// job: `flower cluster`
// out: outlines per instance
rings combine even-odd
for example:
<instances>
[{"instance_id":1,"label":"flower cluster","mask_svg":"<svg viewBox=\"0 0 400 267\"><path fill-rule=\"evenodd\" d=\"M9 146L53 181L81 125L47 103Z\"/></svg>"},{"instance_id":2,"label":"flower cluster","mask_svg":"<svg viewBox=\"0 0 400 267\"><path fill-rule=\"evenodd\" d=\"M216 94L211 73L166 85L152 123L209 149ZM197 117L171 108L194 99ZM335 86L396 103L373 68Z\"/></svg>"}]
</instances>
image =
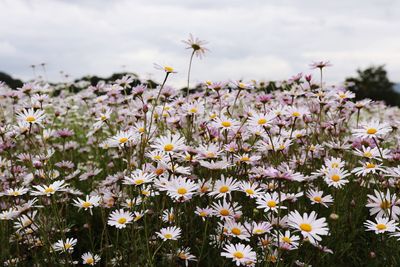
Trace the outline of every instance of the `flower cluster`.
<instances>
[{"instance_id":1,"label":"flower cluster","mask_svg":"<svg viewBox=\"0 0 400 267\"><path fill-rule=\"evenodd\" d=\"M49 85L42 81L27 83L15 90L1 83L0 92L0 256L4 265L49 266L77 264L111 266L125 266L134 262L139 266L221 266L225 263L240 266L308 266L357 265L368 256L387 266L395 265L396 259L389 254L399 253L400 183L398 117L400 110L369 100L354 101L355 96L342 85L329 86L300 73L286 81L264 81L204 82L186 96L167 84L176 71L170 66L159 66L165 73L165 81L155 87L128 74L115 81L93 85L83 82L73 84L80 92L67 91L72 86L63 84ZM187 43L194 54L201 56L207 51L202 42L191 37ZM320 62L312 65L322 71L329 63Z\"/></svg>"}]
</instances>

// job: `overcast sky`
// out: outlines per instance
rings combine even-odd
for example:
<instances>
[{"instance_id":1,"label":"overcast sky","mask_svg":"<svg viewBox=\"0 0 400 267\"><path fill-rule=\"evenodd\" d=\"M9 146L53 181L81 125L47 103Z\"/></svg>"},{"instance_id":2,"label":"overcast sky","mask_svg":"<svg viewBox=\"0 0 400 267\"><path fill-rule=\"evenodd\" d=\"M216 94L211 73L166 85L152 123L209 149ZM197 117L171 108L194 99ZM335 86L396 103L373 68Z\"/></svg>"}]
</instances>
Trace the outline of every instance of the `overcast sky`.
<instances>
[{"instance_id":1,"label":"overcast sky","mask_svg":"<svg viewBox=\"0 0 400 267\"><path fill-rule=\"evenodd\" d=\"M285 79L299 72L310 73L309 62L320 60L330 60L333 65L326 73L328 82L338 82L355 73L355 69L367 67L372 64L385 64L391 80L400 81L400 0L337 0L333 1L307 0L245 0L241 1L229 0L147 0L139 1L117 0L113 1L103 0L0 0L0 70L22 79L31 79L33 75L29 65L47 62L47 75L51 81L60 80L59 70L63 70L74 78L89 74L106 76L119 71L126 65L126 70L138 73L141 77L161 79L163 74L154 69L153 63L168 64L175 67L178 72L170 81L176 85L184 84L190 52L181 41L187 38L190 33L210 43L206 46L211 50L203 60L195 59L193 64L192 81L239 79Z\"/></svg>"}]
</instances>

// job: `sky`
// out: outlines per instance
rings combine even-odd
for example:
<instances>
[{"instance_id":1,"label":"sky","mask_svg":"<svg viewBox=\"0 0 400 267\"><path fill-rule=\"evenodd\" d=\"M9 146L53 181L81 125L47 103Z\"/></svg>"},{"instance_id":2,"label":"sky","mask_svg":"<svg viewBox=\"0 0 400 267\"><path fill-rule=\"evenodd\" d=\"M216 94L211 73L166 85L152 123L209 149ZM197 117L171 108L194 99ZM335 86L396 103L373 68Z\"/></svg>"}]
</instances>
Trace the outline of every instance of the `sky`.
<instances>
[{"instance_id":1,"label":"sky","mask_svg":"<svg viewBox=\"0 0 400 267\"><path fill-rule=\"evenodd\" d=\"M326 70L326 82L336 83L356 74L356 69L385 64L390 80L400 82L400 0L339 0L331 1L309 0L195 0L9 0L0 0L0 70L8 73L17 78L28 80L34 77L30 65L46 62L46 78L51 81L62 81L61 70L75 78L87 75L108 76L115 72L128 71L137 73L140 77L162 80L164 74L154 68L153 63L171 65L179 72L168 81L177 87L185 85L190 53L182 42L191 33L202 40L208 41L207 48L211 51L202 59L194 58L191 82L250 79L277 80L286 79L300 72L318 74L308 67L312 61L329 60L333 66ZM45 75L39 67L38 74Z\"/></svg>"}]
</instances>

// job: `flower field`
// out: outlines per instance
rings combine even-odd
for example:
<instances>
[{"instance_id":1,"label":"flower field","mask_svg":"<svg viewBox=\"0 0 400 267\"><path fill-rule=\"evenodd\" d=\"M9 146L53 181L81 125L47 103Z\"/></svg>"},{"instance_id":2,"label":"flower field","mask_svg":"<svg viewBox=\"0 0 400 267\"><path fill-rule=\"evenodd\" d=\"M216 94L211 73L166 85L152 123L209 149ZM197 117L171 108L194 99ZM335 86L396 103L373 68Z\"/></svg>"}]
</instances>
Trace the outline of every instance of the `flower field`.
<instances>
[{"instance_id":1,"label":"flower field","mask_svg":"<svg viewBox=\"0 0 400 267\"><path fill-rule=\"evenodd\" d=\"M312 63L316 76L299 74L285 81L271 83L252 81L207 82L190 88L190 70L194 56L201 56L208 51L201 40L191 38L186 42L191 50L187 89L179 90L168 85L174 79L175 69L170 66L156 66L166 76L157 86L134 82L134 77L128 75L108 83L101 82L94 86L83 83L75 84L80 92L72 92L70 84L48 84L42 81L26 83L22 88L9 88L3 83L0 87L0 257L3 266L319 266L400 266L399 194L400 156L398 131L400 110L371 100L353 101L355 95L342 85L333 86L324 83L322 75L334 69L326 62Z\"/></svg>"}]
</instances>

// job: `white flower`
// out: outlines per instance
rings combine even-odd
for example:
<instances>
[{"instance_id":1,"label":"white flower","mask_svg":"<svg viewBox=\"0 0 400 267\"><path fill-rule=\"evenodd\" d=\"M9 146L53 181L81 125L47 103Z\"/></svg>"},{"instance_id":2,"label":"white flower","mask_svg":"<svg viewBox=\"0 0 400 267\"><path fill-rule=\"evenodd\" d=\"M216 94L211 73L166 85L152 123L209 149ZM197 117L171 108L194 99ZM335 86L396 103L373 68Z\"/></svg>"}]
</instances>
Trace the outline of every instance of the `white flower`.
<instances>
[{"instance_id":1,"label":"white flower","mask_svg":"<svg viewBox=\"0 0 400 267\"><path fill-rule=\"evenodd\" d=\"M159 151L161 151L167 153L173 153L181 150L185 147L183 138L182 138L178 135L174 135L168 134L170 135L160 137L156 139L154 143L151 147Z\"/></svg>"},{"instance_id":2,"label":"white flower","mask_svg":"<svg viewBox=\"0 0 400 267\"><path fill-rule=\"evenodd\" d=\"M390 215L392 219L397 220L400 214L400 208L397 204L397 199L396 194L391 195L389 189L386 192L386 193L375 190L374 191L375 195L368 195L368 203L366 207L370 208L370 216L374 215L377 217L389 217L389 214Z\"/></svg>"},{"instance_id":3,"label":"white flower","mask_svg":"<svg viewBox=\"0 0 400 267\"><path fill-rule=\"evenodd\" d=\"M387 126L389 125L385 123L380 123L379 121L375 120L373 120L373 121L361 123L360 128L358 129L353 130L353 135L357 137L366 138L375 138L380 137L386 134L391 131L391 127Z\"/></svg>"},{"instance_id":4,"label":"white flower","mask_svg":"<svg viewBox=\"0 0 400 267\"><path fill-rule=\"evenodd\" d=\"M309 215L305 213L301 216L299 212L297 211L290 212L288 216L289 226L295 229L300 231L304 238L306 238L312 243L316 243L317 241L321 241L321 235L328 235L328 229L325 217L318 219L316 214L313 210Z\"/></svg>"},{"instance_id":5,"label":"white flower","mask_svg":"<svg viewBox=\"0 0 400 267\"><path fill-rule=\"evenodd\" d=\"M374 234L379 234L387 232L395 232L397 224L394 220L389 220L389 218L377 217L375 219L376 222L370 221L371 220L367 220L364 224L367 229L367 231L373 231L376 233Z\"/></svg>"},{"instance_id":6,"label":"white flower","mask_svg":"<svg viewBox=\"0 0 400 267\"><path fill-rule=\"evenodd\" d=\"M92 214L92 208L95 207L99 206L100 204L101 197L99 196L88 196L87 194L86 199L87 200L83 200L79 198L74 200L74 206L79 207L79 209L82 209L86 210L90 209L90 213Z\"/></svg>"},{"instance_id":7,"label":"white flower","mask_svg":"<svg viewBox=\"0 0 400 267\"><path fill-rule=\"evenodd\" d=\"M67 238L66 241L62 240L58 240L54 245L53 243L53 248L55 251L59 251L60 253L64 252L68 253L72 253L77 242L77 239L73 238Z\"/></svg>"},{"instance_id":8,"label":"white flower","mask_svg":"<svg viewBox=\"0 0 400 267\"><path fill-rule=\"evenodd\" d=\"M41 122L42 122L45 117L45 112L42 110L38 110L34 111L34 109L30 108L32 109L24 110L20 113L17 114L17 117L18 121L25 123L29 123L30 125L35 124L42 126Z\"/></svg>"},{"instance_id":9,"label":"white flower","mask_svg":"<svg viewBox=\"0 0 400 267\"><path fill-rule=\"evenodd\" d=\"M66 186L65 181L56 181L51 184L47 186L48 185L42 185L44 186L38 185L36 185L32 187L36 189L36 191L31 192L31 195L38 196L43 195L50 196L54 194L55 192L59 191L63 191L65 186Z\"/></svg>"},{"instance_id":10,"label":"white flower","mask_svg":"<svg viewBox=\"0 0 400 267\"><path fill-rule=\"evenodd\" d=\"M91 265L93 266L101 260L100 256L96 254L92 254L91 252L86 252L81 256L83 265L84 264Z\"/></svg>"},{"instance_id":11,"label":"white flower","mask_svg":"<svg viewBox=\"0 0 400 267\"><path fill-rule=\"evenodd\" d=\"M172 226L174 227L168 227L160 229L160 232L155 233L164 241L169 240L176 240L180 238L181 234L181 229L178 227Z\"/></svg>"},{"instance_id":12,"label":"white flower","mask_svg":"<svg viewBox=\"0 0 400 267\"><path fill-rule=\"evenodd\" d=\"M256 261L256 254L250 246L242 244L238 243L240 244L229 244L225 245L224 250L225 251L221 253L221 256L232 259L236 264L237 266L242 265L247 265L250 263L255 263Z\"/></svg>"},{"instance_id":13,"label":"white flower","mask_svg":"<svg viewBox=\"0 0 400 267\"><path fill-rule=\"evenodd\" d=\"M132 213L128 211L124 211L123 209L119 209L121 210L116 210L112 212L109 216L108 221L108 225L113 226L114 226L119 229L125 228L129 222L130 223L134 218Z\"/></svg>"}]
</instances>

